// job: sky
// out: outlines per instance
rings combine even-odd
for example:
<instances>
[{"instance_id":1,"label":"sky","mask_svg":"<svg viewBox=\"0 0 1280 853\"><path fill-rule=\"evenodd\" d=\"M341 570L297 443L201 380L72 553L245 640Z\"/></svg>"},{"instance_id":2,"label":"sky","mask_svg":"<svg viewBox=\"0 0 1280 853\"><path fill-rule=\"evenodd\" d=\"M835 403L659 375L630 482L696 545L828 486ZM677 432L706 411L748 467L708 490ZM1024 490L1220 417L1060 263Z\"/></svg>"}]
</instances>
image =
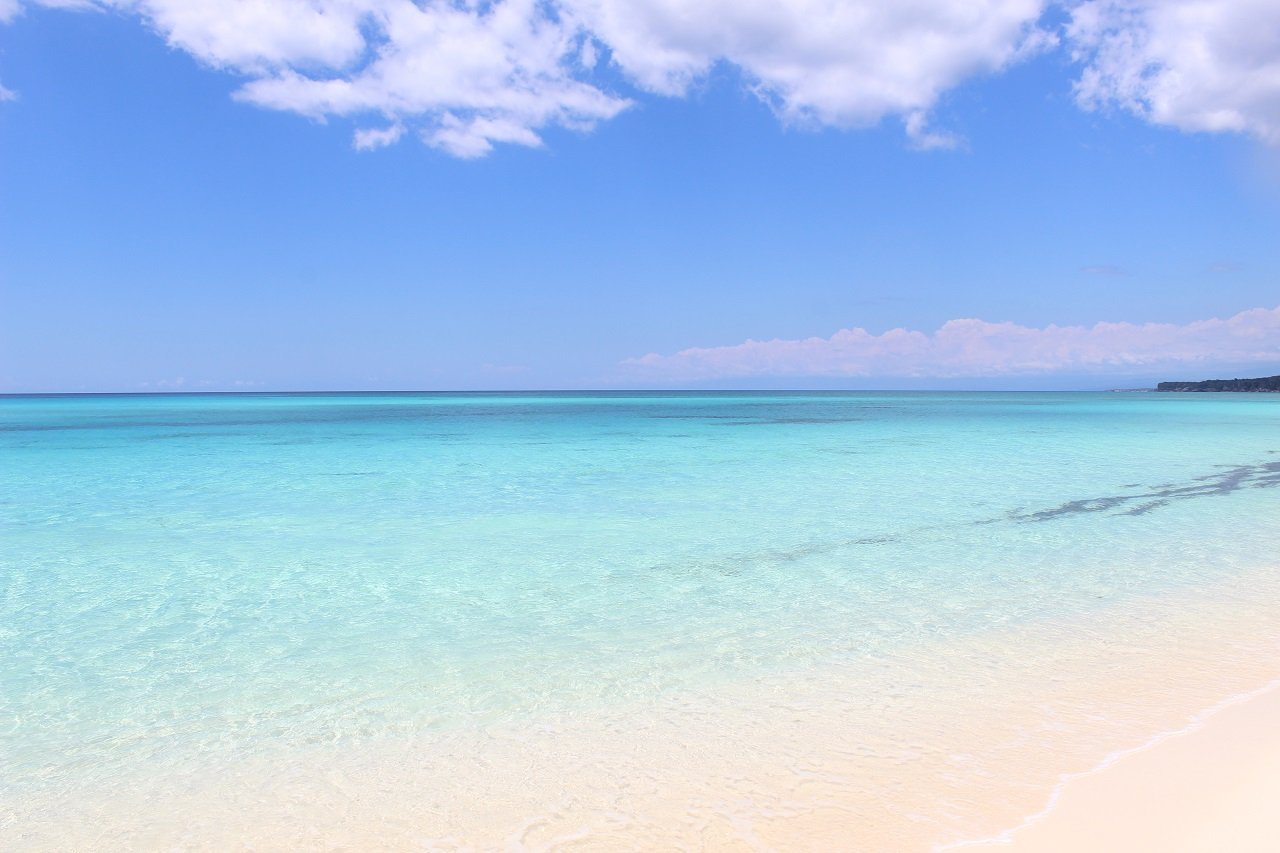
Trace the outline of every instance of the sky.
<instances>
[{"instance_id":1,"label":"sky","mask_svg":"<svg viewBox=\"0 0 1280 853\"><path fill-rule=\"evenodd\" d=\"M1280 374L1280 4L1272 0L1138 0L1048 3L1031 0L504 0L57 0L0 0L0 393L362 389L803 388L1091 389L1146 386L1158 380Z\"/></svg>"}]
</instances>

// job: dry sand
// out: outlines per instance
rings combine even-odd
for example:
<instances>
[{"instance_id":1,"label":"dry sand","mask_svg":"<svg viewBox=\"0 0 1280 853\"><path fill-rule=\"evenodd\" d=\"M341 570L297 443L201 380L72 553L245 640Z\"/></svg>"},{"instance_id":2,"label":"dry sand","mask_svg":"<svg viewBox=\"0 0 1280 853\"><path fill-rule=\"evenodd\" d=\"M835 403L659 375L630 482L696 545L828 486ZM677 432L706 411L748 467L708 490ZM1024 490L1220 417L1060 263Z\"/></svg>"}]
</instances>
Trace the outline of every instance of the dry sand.
<instances>
[{"instance_id":1,"label":"dry sand","mask_svg":"<svg viewBox=\"0 0 1280 853\"><path fill-rule=\"evenodd\" d=\"M1115 757L1100 768L1065 780L1048 809L996 841L961 846L964 851L1000 850L1030 853L1047 851L1280 851L1280 686L1274 685L1264 691L1215 709L1185 731L1161 738L1149 745Z\"/></svg>"}]
</instances>

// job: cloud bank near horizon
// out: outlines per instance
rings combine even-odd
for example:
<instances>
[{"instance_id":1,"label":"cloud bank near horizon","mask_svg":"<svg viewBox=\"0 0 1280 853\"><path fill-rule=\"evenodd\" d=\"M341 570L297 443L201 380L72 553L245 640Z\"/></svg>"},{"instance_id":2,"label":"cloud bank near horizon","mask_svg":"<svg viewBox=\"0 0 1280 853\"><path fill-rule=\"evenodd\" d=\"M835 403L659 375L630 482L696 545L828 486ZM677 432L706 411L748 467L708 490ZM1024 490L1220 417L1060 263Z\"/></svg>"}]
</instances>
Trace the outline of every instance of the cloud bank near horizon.
<instances>
[{"instance_id":1,"label":"cloud bank near horizon","mask_svg":"<svg viewBox=\"0 0 1280 853\"><path fill-rule=\"evenodd\" d=\"M1280 5L1270 0L908 0L894 4L868 0L495 0L49 0L0 0L0 22L16 19L24 5L107 11L138 17L167 41L207 65L244 78L235 97L253 104L316 118L347 117L357 122L354 146L366 150L396 143L408 133L457 157L481 157L499 143L539 146L543 129L556 126L586 131L627 109L633 101L605 84L605 69L620 75L638 92L680 98L721 62L739 70L745 85L787 125L857 128L896 118L913 147L952 148L958 137L930 126L930 112L947 92L977 76L999 72L1039 52L1064 47L1081 72L1075 86L1076 101L1085 109L1125 109L1151 122L1191 131L1237 131L1280 145L1280 43L1271 36L1280 26ZM1051 27L1044 23L1049 9L1066 23Z\"/></svg>"},{"instance_id":2,"label":"cloud bank near horizon","mask_svg":"<svg viewBox=\"0 0 1280 853\"><path fill-rule=\"evenodd\" d=\"M1003 377L1068 373L1130 375L1154 368L1258 364L1280 371L1280 309L1252 308L1225 319L1208 319L1185 324L1101 322L1091 326L1049 326L1041 328L971 319L952 319L932 333L896 328L877 335L860 328L842 329L828 338L750 340L734 345L686 349L670 355L651 354L625 360L621 365L630 375L648 380L702 380L759 377L895 377L930 378Z\"/></svg>"}]
</instances>

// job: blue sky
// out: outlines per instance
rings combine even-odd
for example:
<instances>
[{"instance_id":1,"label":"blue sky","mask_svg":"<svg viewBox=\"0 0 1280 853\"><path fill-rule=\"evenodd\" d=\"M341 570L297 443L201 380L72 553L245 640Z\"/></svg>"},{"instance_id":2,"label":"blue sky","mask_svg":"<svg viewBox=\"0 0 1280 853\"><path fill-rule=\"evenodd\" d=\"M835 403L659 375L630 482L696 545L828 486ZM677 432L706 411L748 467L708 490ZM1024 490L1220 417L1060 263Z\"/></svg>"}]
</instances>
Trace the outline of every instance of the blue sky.
<instances>
[{"instance_id":1,"label":"blue sky","mask_svg":"<svg viewBox=\"0 0 1280 853\"><path fill-rule=\"evenodd\" d=\"M412 6L407 0L335 0L315 27L298 17L297 0L203 3L203 18L175 0L122 0L64 8L0 0L0 5L0 391L718 387L849 387L1100 388L1171 378L1280 373L1280 45L1250 36L1280 25L1274 3L1198 4L1194 21L1139 3L1048 5L1012 0L957 18L953 2L917 3L908 17L865 21L866 3L784 3L740 20L729 10L692 23L658 0L642 22L604 2ZM434 13L454 28L446 47L396 23L399 14L439 29ZM1197 65L1175 65L1198 37ZM280 19L242 16L277 4Z\"/></svg>"}]
</instances>

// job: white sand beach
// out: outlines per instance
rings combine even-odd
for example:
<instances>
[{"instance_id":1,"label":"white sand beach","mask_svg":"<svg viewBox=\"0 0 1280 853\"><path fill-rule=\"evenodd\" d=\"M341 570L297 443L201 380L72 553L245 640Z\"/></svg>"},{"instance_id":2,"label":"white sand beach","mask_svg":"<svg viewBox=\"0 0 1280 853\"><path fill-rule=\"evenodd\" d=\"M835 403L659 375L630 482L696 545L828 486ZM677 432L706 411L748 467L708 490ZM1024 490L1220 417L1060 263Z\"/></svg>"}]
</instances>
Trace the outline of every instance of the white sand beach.
<instances>
[{"instance_id":1,"label":"white sand beach","mask_svg":"<svg viewBox=\"0 0 1280 853\"><path fill-rule=\"evenodd\" d=\"M1097 770L1065 780L1048 809L996 841L962 846L966 850L1010 850L1028 853L1059 851L1196 851L1273 851L1280 848L1280 684L1224 704L1184 731L1163 737L1146 746L1118 755Z\"/></svg>"}]
</instances>

